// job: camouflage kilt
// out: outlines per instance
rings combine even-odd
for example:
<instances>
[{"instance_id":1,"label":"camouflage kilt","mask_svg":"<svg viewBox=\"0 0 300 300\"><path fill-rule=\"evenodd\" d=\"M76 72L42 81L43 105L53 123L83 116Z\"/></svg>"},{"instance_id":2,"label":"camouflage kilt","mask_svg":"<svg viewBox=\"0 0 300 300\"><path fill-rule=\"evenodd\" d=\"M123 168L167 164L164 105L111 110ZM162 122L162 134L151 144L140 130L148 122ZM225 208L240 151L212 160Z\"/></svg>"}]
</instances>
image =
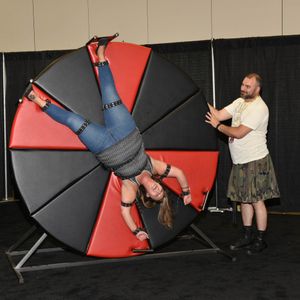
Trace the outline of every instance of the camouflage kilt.
<instances>
[{"instance_id":1,"label":"camouflage kilt","mask_svg":"<svg viewBox=\"0 0 300 300\"><path fill-rule=\"evenodd\" d=\"M280 194L272 161L272 160L269 154L262 159L243 164L234 164L232 168L229 180L227 193L227 197L234 201L245 203L254 203L260 200L265 200L275 198L279 198Z\"/></svg>"}]
</instances>

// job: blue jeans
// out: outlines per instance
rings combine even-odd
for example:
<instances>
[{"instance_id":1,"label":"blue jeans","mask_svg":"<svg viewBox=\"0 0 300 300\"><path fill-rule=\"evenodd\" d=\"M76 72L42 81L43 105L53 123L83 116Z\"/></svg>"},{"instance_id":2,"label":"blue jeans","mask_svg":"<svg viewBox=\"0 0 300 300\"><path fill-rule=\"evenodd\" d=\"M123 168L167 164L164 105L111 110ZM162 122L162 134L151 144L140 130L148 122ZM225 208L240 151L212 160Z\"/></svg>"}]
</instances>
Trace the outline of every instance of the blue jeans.
<instances>
[{"instance_id":1,"label":"blue jeans","mask_svg":"<svg viewBox=\"0 0 300 300\"><path fill-rule=\"evenodd\" d=\"M105 126L91 122L79 135L79 138L84 145L93 153L99 153L123 139L136 128L135 122L126 107L122 104L107 109L103 111ZM121 99L120 98L116 90L113 77L109 65L98 66L99 74L100 87L103 105L111 103ZM82 116L63 109L53 104L51 104L45 111L52 119L66 126L75 132L81 127L85 120Z\"/></svg>"}]
</instances>

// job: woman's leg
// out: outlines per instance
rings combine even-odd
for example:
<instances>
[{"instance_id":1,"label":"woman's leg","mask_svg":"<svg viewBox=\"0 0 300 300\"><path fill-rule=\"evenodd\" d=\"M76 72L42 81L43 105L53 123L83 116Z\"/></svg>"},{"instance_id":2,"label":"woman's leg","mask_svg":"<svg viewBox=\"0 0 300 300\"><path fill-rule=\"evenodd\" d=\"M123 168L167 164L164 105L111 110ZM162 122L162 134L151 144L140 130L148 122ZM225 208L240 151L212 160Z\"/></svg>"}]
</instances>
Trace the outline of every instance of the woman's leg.
<instances>
[{"instance_id":1,"label":"woman's leg","mask_svg":"<svg viewBox=\"0 0 300 300\"><path fill-rule=\"evenodd\" d=\"M106 127L112 134L117 140L123 139L125 137L137 127L131 115L121 100L116 89L113 77L108 63L105 59L104 52L106 48L101 46L98 50L99 61L100 61L98 68L99 74L100 90L101 90L103 106L104 118Z\"/></svg>"},{"instance_id":2,"label":"woman's leg","mask_svg":"<svg viewBox=\"0 0 300 300\"><path fill-rule=\"evenodd\" d=\"M80 115L74 113L60 108L54 104L50 104L48 108L43 111L56 121L66 126L70 129L76 134L77 134L80 140L90 151L94 153L98 153L102 151L113 144L114 142L108 133L105 127L94 123L89 122Z\"/></svg>"},{"instance_id":3,"label":"woman's leg","mask_svg":"<svg viewBox=\"0 0 300 300\"><path fill-rule=\"evenodd\" d=\"M59 123L66 126L76 134L77 134L82 143L93 153L98 153L102 151L106 148L110 146L114 143L113 139L108 135L105 127L94 123L89 122L81 116L72 112L68 111L57 106L40 98L32 92L31 92L29 96L30 99L42 108L43 111L54 120Z\"/></svg>"}]
</instances>

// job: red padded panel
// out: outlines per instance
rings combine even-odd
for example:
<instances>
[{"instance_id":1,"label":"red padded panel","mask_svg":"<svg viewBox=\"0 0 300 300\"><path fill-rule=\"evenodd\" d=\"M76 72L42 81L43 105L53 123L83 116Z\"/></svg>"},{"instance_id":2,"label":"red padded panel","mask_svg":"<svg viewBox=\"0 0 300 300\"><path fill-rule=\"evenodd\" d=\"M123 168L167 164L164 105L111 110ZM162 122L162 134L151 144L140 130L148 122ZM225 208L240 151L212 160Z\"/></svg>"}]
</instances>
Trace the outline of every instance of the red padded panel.
<instances>
[{"instance_id":1,"label":"red padded panel","mask_svg":"<svg viewBox=\"0 0 300 300\"><path fill-rule=\"evenodd\" d=\"M123 219L120 212L120 204L121 198L120 187L121 181L116 176L112 175L108 184L108 188L105 194L103 201L91 239L87 253L88 256L111 257L125 257L137 255L131 251L135 248L140 249L149 249L148 242L140 242L131 232L128 228ZM173 164L184 170L189 182L193 199L191 205L200 211L205 197L204 193L211 190L216 174L218 158L218 152L214 151L210 152L188 151L148 151L147 153L154 158ZM182 191L177 181L173 178L167 178L164 181L167 186L178 194ZM138 226L143 226L135 205L131 210L133 218Z\"/></svg>"},{"instance_id":2,"label":"red padded panel","mask_svg":"<svg viewBox=\"0 0 300 300\"><path fill-rule=\"evenodd\" d=\"M107 60L110 62L110 66L115 80L116 87L120 97L125 105L126 105L129 111L132 111L134 104L135 100L145 68L147 64L151 49L142 46L138 46L133 44L116 42L112 42L107 46L106 53ZM97 56L93 53L95 53L96 43L88 45L88 47L92 62L97 62ZM95 69L96 74L98 73L98 69L96 66Z\"/></svg>"},{"instance_id":3,"label":"red padded panel","mask_svg":"<svg viewBox=\"0 0 300 300\"><path fill-rule=\"evenodd\" d=\"M154 158L178 167L183 170L188 180L192 196L192 201L191 205L195 208L200 211L205 199L205 193L211 190L213 184L215 179L218 161L218 152L216 151L207 152L201 151L147 151L148 154ZM167 178L163 181L168 187L178 194L181 194L181 189L176 179L172 178Z\"/></svg>"},{"instance_id":4,"label":"red padded panel","mask_svg":"<svg viewBox=\"0 0 300 300\"><path fill-rule=\"evenodd\" d=\"M46 114L34 103L30 101L25 97L22 98L23 102L18 107L11 130L10 143L9 147L15 149L52 149L75 150L86 150L86 148L72 131L66 127L54 121ZM61 107L56 101L34 86L34 90L42 97L50 100L55 104Z\"/></svg>"},{"instance_id":5,"label":"red padded panel","mask_svg":"<svg viewBox=\"0 0 300 300\"><path fill-rule=\"evenodd\" d=\"M102 204L90 241L87 253L88 256L109 257L125 257L139 255L132 252L132 249L150 249L147 241L141 242L135 237L127 226L122 217L120 204L121 200L121 180L112 174L108 184L108 187L104 196ZM132 216L138 226L143 226L136 207L135 204L131 209Z\"/></svg>"},{"instance_id":6,"label":"red padded panel","mask_svg":"<svg viewBox=\"0 0 300 300\"><path fill-rule=\"evenodd\" d=\"M77 136L72 133L69 129L64 126L53 121L34 104L23 97L23 103L19 105L14 121L11 132L10 147L17 149L41 149L86 150L85 146L81 143ZM123 102L131 112L132 111L136 96L151 50L150 48L124 43L110 43L107 48L107 57L110 62L111 68L115 81L118 92ZM95 43L88 46L92 61L95 61L94 50L96 46ZM42 91L36 88L39 93L57 104L49 95L45 95ZM98 72L97 67L94 71Z\"/></svg>"}]
</instances>

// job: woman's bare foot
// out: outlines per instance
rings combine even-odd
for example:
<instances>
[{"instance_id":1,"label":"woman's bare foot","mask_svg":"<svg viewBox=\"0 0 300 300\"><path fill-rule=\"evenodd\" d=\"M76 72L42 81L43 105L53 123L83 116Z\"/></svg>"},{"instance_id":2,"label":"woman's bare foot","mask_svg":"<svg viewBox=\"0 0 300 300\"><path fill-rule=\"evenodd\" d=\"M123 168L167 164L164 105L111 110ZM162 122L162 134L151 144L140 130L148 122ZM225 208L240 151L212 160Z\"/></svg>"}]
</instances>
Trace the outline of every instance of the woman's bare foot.
<instances>
[{"instance_id":1,"label":"woman's bare foot","mask_svg":"<svg viewBox=\"0 0 300 300\"><path fill-rule=\"evenodd\" d=\"M108 44L114 39L120 35L118 33L114 33L116 34L110 36L100 37L98 40L98 44L96 49L96 53L99 59L99 62L104 62L106 61L105 56L105 50Z\"/></svg>"},{"instance_id":2,"label":"woman's bare foot","mask_svg":"<svg viewBox=\"0 0 300 300\"><path fill-rule=\"evenodd\" d=\"M97 55L99 59L99 62L103 62L106 61L105 55L105 51L106 47L105 45L102 45L98 47L97 51Z\"/></svg>"},{"instance_id":3,"label":"woman's bare foot","mask_svg":"<svg viewBox=\"0 0 300 300\"><path fill-rule=\"evenodd\" d=\"M46 104L47 102L39 97L33 90L28 94L29 101L30 100L36 104L40 107L43 108Z\"/></svg>"}]
</instances>

